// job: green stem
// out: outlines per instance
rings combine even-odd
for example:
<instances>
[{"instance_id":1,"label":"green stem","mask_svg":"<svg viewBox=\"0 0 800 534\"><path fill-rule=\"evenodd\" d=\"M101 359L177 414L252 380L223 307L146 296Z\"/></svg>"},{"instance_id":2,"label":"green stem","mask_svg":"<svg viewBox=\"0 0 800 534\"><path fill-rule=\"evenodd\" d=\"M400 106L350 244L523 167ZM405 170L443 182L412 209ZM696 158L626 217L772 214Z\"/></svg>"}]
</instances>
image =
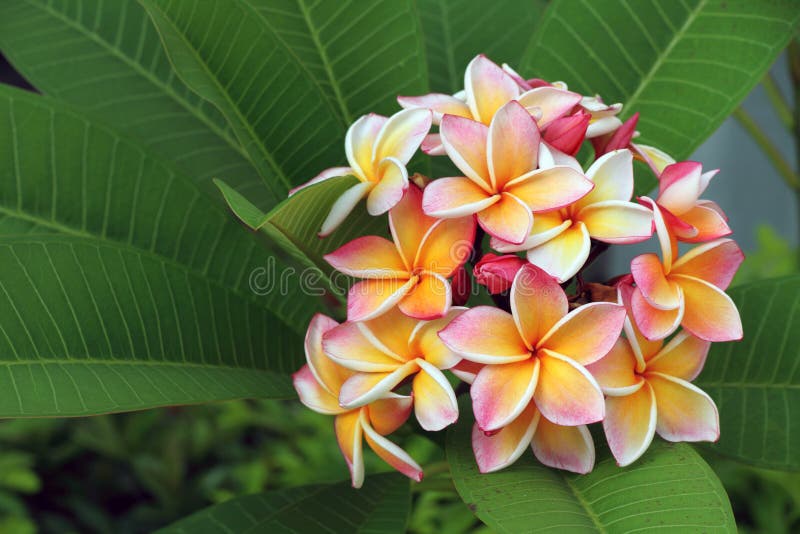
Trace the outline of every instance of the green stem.
<instances>
[{"instance_id":1,"label":"green stem","mask_svg":"<svg viewBox=\"0 0 800 534\"><path fill-rule=\"evenodd\" d=\"M776 169L790 188L796 190L800 189L800 179L787 161L761 128L754 120L744 109L740 107L732 114L751 136L771 161Z\"/></svg>"},{"instance_id":2,"label":"green stem","mask_svg":"<svg viewBox=\"0 0 800 534\"><path fill-rule=\"evenodd\" d=\"M768 73L761 82L765 91L781 121L787 129L791 132L794 124L792 109L778 87L772 74Z\"/></svg>"},{"instance_id":3,"label":"green stem","mask_svg":"<svg viewBox=\"0 0 800 534\"><path fill-rule=\"evenodd\" d=\"M795 150L796 161L800 169L800 38L795 37L792 41L789 46L788 52L790 75L793 84L795 96L794 115L794 128ZM800 224L800 188L796 188L795 193L797 201L797 210L796 214ZM800 266L800 247L798 247L798 266Z\"/></svg>"}]
</instances>

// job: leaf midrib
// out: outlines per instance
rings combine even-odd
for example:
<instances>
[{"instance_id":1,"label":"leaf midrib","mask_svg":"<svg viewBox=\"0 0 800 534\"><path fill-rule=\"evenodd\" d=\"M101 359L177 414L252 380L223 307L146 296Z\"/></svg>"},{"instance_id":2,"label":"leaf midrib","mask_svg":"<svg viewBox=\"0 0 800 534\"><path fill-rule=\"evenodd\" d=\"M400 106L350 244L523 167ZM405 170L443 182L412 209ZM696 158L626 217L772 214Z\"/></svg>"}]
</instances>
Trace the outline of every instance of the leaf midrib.
<instances>
[{"instance_id":1,"label":"leaf midrib","mask_svg":"<svg viewBox=\"0 0 800 534\"><path fill-rule=\"evenodd\" d=\"M583 496L583 495L565 475L561 475L566 485L573 494L578 502L586 513L586 514L592 521L598 532L602 534L606 534L607 531L605 527L600 521L597 515Z\"/></svg>"}]
</instances>

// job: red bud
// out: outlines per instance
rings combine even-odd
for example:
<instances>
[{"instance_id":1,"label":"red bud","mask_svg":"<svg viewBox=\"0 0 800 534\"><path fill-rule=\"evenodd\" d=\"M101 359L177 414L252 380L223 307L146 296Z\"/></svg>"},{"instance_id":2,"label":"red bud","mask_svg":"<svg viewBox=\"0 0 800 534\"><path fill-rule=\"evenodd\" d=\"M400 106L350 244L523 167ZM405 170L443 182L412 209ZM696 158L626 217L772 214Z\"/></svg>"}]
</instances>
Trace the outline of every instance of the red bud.
<instances>
[{"instance_id":1,"label":"red bud","mask_svg":"<svg viewBox=\"0 0 800 534\"><path fill-rule=\"evenodd\" d=\"M590 113L580 112L554 120L546 129L543 135L545 141L555 148L567 154L574 156L579 150L585 138L586 133L591 117Z\"/></svg>"},{"instance_id":2,"label":"red bud","mask_svg":"<svg viewBox=\"0 0 800 534\"><path fill-rule=\"evenodd\" d=\"M471 280L465 268L462 266L456 270L451 282L452 294L452 304L456 306L464 306L469 299L471 287Z\"/></svg>"},{"instance_id":3,"label":"red bud","mask_svg":"<svg viewBox=\"0 0 800 534\"><path fill-rule=\"evenodd\" d=\"M491 294L496 294L509 290L517 272L527 261L515 255L509 255L499 256L488 253L475 265L473 273L477 282L486 287Z\"/></svg>"}]
</instances>

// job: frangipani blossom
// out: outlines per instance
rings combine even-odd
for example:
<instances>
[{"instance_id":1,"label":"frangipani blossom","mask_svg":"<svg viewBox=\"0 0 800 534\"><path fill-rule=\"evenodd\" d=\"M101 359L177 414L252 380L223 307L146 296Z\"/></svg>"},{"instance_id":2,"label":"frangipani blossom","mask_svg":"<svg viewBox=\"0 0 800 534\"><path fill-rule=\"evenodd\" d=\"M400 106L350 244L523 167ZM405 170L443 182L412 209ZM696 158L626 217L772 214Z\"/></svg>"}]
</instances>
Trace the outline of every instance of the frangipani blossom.
<instances>
[{"instance_id":1,"label":"frangipani blossom","mask_svg":"<svg viewBox=\"0 0 800 534\"><path fill-rule=\"evenodd\" d=\"M626 466L638 459L648 448L656 432L667 441L716 441L719 437L719 419L716 405L708 395L690 383L702 370L710 344L682 330L667 343L647 341L631 321L626 320L625 328L627 339L621 337L609 354L587 367L600 384L606 396L606 415L603 425L611 451L620 466ZM629 307L632 291L630 285L621 285L619 293Z\"/></svg>"},{"instance_id":2,"label":"frangipani blossom","mask_svg":"<svg viewBox=\"0 0 800 534\"><path fill-rule=\"evenodd\" d=\"M567 281L579 271L589 256L592 239L610 243L635 243L648 239L652 234L652 212L642 206L629 201L633 194L633 178L632 155L629 150L623 149L606 154L593 163L585 176L594 183L594 188L590 193L560 210L536 215L529 236L522 243L516 244L497 238L491 240L492 248L505 253L526 250L528 261L542 268L561 282Z\"/></svg>"},{"instance_id":3,"label":"frangipani blossom","mask_svg":"<svg viewBox=\"0 0 800 534\"><path fill-rule=\"evenodd\" d=\"M545 418L556 424L570 426L582 425L602 420L604 413L603 397L598 385L583 366L605 356L621 333L626 310L618 304L601 302L587 304L569 313L566 294L551 276L536 267L527 263L516 275L510 293L512 314L494 307L479 306L466 311L454 319L438 334L446 346L467 360L486 365L479 370L471 387L471 394L476 421L481 431L491 433L509 425L533 403Z\"/></svg>"},{"instance_id":4,"label":"frangipani blossom","mask_svg":"<svg viewBox=\"0 0 800 534\"><path fill-rule=\"evenodd\" d=\"M720 239L696 247L672 263L672 251L669 245L662 242L663 263L656 254L644 254L632 259L631 273L636 285L631 297L631 308L633 317L638 327L647 339L656 340L665 338L681 326L699 338L709 341L728 341L741 339L743 332L738 310L725 291L744 257L738 245L730 239ZM662 224L656 211L656 225Z\"/></svg>"},{"instance_id":5,"label":"frangipani blossom","mask_svg":"<svg viewBox=\"0 0 800 534\"><path fill-rule=\"evenodd\" d=\"M406 165L418 148L430 129L432 122L431 112L425 109L401 110L389 118L375 114L365 115L354 122L346 132L345 149L349 167L338 167L327 169L305 184L291 191L290 195L303 188L337 176L354 175L361 181L343 193L334 204L319 233L322 238L334 231L351 212L362 198L367 197L367 209L370 215L379 215L386 212L400 201L409 183Z\"/></svg>"},{"instance_id":6,"label":"frangipani blossom","mask_svg":"<svg viewBox=\"0 0 800 534\"><path fill-rule=\"evenodd\" d=\"M533 212L549 211L565 206L586 195L592 188L592 183L580 173L566 165L537 170L540 136L536 123L518 102L513 101L504 105L494 116L489 127L473 120L446 114L441 125L442 140L448 155L465 176L442 178L433 181L424 189L423 208L427 215L447 219L477 214L478 222L487 233L512 243L521 243L529 233L534 221Z\"/></svg>"},{"instance_id":7,"label":"frangipani blossom","mask_svg":"<svg viewBox=\"0 0 800 534\"><path fill-rule=\"evenodd\" d=\"M324 352L338 364L356 371L341 386L338 401L341 406L351 409L366 405L385 397L402 382L413 376L411 387L416 417L423 428L431 431L440 430L456 421L459 413L455 395L447 379L441 371L457 364L460 358L444 345L436 334L451 320L463 312L463 308L453 308L446 316L434 321L419 321L406 316L395 308L375 319L364 322L348 322L326 332L322 344Z\"/></svg>"},{"instance_id":8,"label":"frangipani blossom","mask_svg":"<svg viewBox=\"0 0 800 534\"><path fill-rule=\"evenodd\" d=\"M451 287L448 279L469 258L476 230L475 219L470 216L438 221L422 212L422 192L415 186L409 186L402 200L389 212L389 224L393 241L377 236L367 236L355 239L324 257L338 271L365 280L354 285L348 293L347 312L349 322L373 319L397 305L404 314L420 319L434 319L446 314L452 303Z\"/></svg>"},{"instance_id":9,"label":"frangipani blossom","mask_svg":"<svg viewBox=\"0 0 800 534\"><path fill-rule=\"evenodd\" d=\"M341 408L338 400L343 384L354 375L353 371L338 365L323 353L322 340L324 334L338 327L338 323L327 316L317 313L312 319L305 338L305 350L307 363L293 375L293 383L302 403L315 412L335 416L334 425L337 441L350 471L353 488L360 488L364 479L364 470L362 442L364 438L376 454L390 465L413 480L420 481L423 475L422 469L406 452L384 437L399 428L409 417L412 408L413 398L390 393L367 404L354 409Z\"/></svg>"}]
</instances>

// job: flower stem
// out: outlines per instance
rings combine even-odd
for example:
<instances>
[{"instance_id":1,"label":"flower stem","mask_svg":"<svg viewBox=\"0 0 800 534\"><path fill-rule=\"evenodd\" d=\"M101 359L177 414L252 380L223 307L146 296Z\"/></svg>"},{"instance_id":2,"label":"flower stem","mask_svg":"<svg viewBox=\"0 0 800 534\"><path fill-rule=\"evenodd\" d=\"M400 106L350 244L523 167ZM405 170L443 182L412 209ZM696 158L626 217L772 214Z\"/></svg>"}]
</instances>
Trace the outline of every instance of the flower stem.
<instances>
[{"instance_id":1,"label":"flower stem","mask_svg":"<svg viewBox=\"0 0 800 534\"><path fill-rule=\"evenodd\" d=\"M792 109L778 87L772 74L768 73L761 82L768 97L781 121L790 132L792 131L794 122Z\"/></svg>"},{"instance_id":2,"label":"flower stem","mask_svg":"<svg viewBox=\"0 0 800 534\"><path fill-rule=\"evenodd\" d=\"M800 189L800 179L787 161L761 128L749 114L741 107L732 113L734 116L750 135L759 146L765 154L771 161L776 169L789 187L795 190Z\"/></svg>"}]
</instances>

